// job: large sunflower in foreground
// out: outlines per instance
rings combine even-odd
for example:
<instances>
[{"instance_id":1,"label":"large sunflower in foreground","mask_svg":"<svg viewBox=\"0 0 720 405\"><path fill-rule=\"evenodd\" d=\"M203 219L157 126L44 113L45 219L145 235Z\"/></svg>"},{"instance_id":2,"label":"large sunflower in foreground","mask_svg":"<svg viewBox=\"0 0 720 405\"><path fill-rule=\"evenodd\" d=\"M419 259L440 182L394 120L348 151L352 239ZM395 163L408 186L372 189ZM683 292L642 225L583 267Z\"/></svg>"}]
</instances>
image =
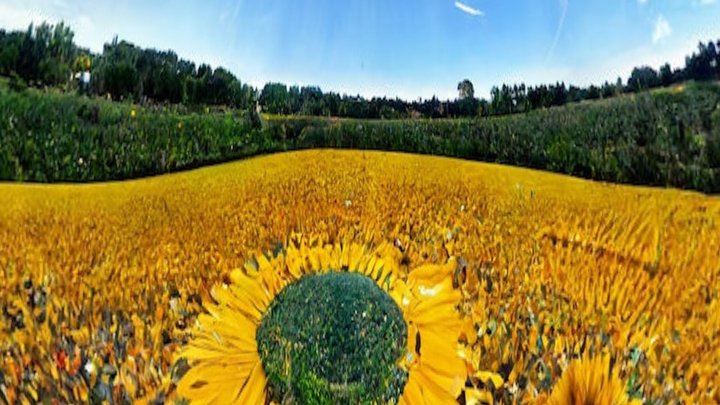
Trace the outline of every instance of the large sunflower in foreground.
<instances>
[{"instance_id":1,"label":"large sunflower in foreground","mask_svg":"<svg viewBox=\"0 0 720 405\"><path fill-rule=\"evenodd\" d=\"M461 294L453 288L452 277L456 264L453 258L443 265L425 265L406 271L397 250L389 244L372 251L356 244L338 244L312 247L292 244L274 257L260 256L253 262L231 273L229 283L216 287L212 293L215 303L206 306L208 314L199 316L196 335L177 356L188 360L191 368L178 383L178 394L197 403L394 403L431 404L454 403L464 384L465 368L457 353L458 332L461 328L456 306Z\"/></svg>"},{"instance_id":2,"label":"large sunflower in foreground","mask_svg":"<svg viewBox=\"0 0 720 405\"><path fill-rule=\"evenodd\" d=\"M569 366L551 392L549 398L541 398L537 401L537 405L572 405L576 404L599 405L640 405L642 401L629 399L625 390L625 385L617 373L617 369L613 370L610 364L610 356L606 354L593 357L587 357L571 362Z\"/></svg>"}]
</instances>

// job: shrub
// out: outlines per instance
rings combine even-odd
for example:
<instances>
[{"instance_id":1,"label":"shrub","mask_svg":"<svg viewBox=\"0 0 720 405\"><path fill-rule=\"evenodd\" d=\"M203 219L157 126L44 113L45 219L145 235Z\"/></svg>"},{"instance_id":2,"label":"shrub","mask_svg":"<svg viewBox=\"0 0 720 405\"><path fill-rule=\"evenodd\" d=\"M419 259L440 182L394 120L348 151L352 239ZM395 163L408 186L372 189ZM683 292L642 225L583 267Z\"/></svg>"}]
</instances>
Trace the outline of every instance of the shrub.
<instances>
[{"instance_id":1,"label":"shrub","mask_svg":"<svg viewBox=\"0 0 720 405\"><path fill-rule=\"evenodd\" d=\"M372 149L443 155L548 170L605 181L688 188L709 192L720 192L720 87L713 84L688 83L683 92L655 92L573 104L521 114L478 119L360 120L297 116L258 116L255 112L216 108L199 113L182 106L140 107L125 103L31 90L19 93L0 89L0 175L4 179L40 181L97 181L145 176L264 153L305 148L341 148Z\"/></svg>"}]
</instances>

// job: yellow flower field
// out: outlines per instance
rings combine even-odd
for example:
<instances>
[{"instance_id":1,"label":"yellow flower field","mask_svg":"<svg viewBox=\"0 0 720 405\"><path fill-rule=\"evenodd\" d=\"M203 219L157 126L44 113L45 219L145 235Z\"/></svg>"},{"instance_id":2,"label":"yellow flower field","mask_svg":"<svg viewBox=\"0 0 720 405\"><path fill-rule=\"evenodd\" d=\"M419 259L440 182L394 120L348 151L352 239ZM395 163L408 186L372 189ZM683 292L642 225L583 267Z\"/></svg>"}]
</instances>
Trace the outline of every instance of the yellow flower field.
<instances>
[{"instance_id":1,"label":"yellow flower field","mask_svg":"<svg viewBox=\"0 0 720 405\"><path fill-rule=\"evenodd\" d=\"M633 399L648 403L720 403L720 199L691 192L602 184L544 172L435 157L378 152L315 150L280 154L142 180L84 185L1 184L0 198L0 398L9 403L33 403L45 398L59 403L173 400L192 397L205 383L200 344L228 326L209 324L250 289L273 282L272 292L303 275L337 266L364 274L375 274L378 285L396 300L408 325L408 352L415 355L404 369L408 383L400 401L438 403L442 398L473 403L562 403L580 390L610 404ZM248 369L246 377L249 398L268 400L262 370ZM435 286L444 292L423 302L422 294ZM441 314L427 308L451 308ZM236 343L246 338L238 328Z\"/></svg>"}]
</instances>

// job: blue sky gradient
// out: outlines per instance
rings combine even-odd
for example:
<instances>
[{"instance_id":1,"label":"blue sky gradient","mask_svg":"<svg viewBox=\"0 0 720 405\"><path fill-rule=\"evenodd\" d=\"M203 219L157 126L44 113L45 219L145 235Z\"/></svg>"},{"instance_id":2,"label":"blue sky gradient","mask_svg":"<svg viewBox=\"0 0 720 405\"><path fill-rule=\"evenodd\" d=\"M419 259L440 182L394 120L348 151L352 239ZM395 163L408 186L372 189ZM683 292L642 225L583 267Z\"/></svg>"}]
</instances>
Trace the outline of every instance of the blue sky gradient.
<instances>
[{"instance_id":1,"label":"blue sky gradient","mask_svg":"<svg viewBox=\"0 0 720 405\"><path fill-rule=\"evenodd\" d=\"M678 67L701 40L720 40L720 0L515 0L219 0L187 1L87 0L4 0L0 5L0 28L24 28L32 21L67 21L75 30L77 43L98 52L115 34L140 46L174 50L183 58L227 67L243 81L259 86L268 81L318 85L324 89L367 96L399 96L406 99L435 96L454 99L458 81L469 77L480 96L486 96L493 84L521 82L534 84L559 80L579 85L615 80L620 74L625 80L634 66L648 64L656 68L666 60Z\"/></svg>"}]
</instances>

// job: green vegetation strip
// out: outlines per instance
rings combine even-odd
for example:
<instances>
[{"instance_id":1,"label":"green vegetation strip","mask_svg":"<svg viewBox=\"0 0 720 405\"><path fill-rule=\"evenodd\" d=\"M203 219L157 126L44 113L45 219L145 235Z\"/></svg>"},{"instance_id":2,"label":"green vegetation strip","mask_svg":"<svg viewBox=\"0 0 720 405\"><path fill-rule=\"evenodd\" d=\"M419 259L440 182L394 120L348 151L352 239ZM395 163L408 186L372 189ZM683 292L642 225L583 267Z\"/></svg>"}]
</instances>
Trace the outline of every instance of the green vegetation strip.
<instances>
[{"instance_id":1,"label":"green vegetation strip","mask_svg":"<svg viewBox=\"0 0 720 405\"><path fill-rule=\"evenodd\" d=\"M364 120L299 117L272 117L262 122L255 113L231 109L190 109L183 107L163 107L145 108L99 99L27 89L22 93L0 88L0 179L45 182L70 181L100 181L147 176L265 153L306 148L350 148L387 150L441 155L508 164L552 171L598 180L647 185L672 186L716 193L720 192L720 87L710 83L688 83L681 87L533 111L529 113L477 119Z\"/></svg>"}]
</instances>

